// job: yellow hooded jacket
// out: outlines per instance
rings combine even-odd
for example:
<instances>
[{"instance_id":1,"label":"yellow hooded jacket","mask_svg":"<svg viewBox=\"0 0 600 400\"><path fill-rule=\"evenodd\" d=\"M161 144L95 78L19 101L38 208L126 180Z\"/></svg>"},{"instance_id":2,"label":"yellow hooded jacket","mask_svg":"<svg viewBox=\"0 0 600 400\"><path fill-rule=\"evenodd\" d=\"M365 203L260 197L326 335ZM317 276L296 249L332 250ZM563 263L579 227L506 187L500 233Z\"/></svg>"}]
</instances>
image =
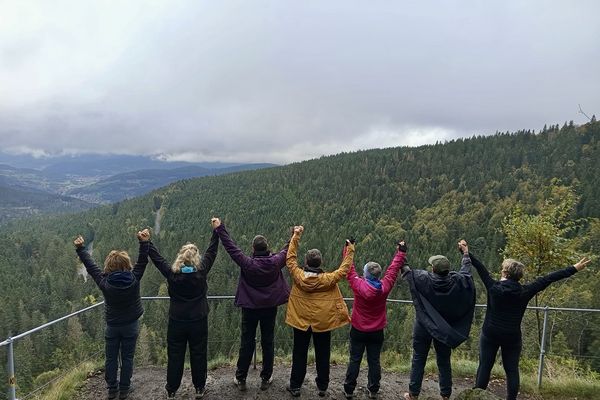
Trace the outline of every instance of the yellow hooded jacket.
<instances>
[{"instance_id":1,"label":"yellow hooded jacket","mask_svg":"<svg viewBox=\"0 0 600 400\"><path fill-rule=\"evenodd\" d=\"M286 263L293 282L287 308L286 323L295 328L305 331L311 326L313 332L326 332L348 324L350 320L347 306L344 301L337 283L346 276L352 263L355 249L353 244L348 245L347 253L338 269L332 272L317 273L306 271L299 266L297 260L297 252L300 235L294 234L290 243L287 254Z\"/></svg>"}]
</instances>

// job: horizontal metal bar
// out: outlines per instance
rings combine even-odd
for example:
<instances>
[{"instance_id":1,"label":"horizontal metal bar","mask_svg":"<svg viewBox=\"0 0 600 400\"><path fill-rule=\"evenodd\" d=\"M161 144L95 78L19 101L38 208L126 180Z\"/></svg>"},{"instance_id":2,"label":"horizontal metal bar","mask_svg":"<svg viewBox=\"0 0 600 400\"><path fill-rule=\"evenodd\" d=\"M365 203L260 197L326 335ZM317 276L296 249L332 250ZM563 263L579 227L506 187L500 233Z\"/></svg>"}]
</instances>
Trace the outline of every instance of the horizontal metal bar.
<instances>
[{"instance_id":1,"label":"horizontal metal bar","mask_svg":"<svg viewBox=\"0 0 600 400\"><path fill-rule=\"evenodd\" d=\"M7 339L0 343L0 347L8 345L10 341L15 341L29 335L44 329L57 323L65 320L88 311L104 304L104 300L93 305L80 310L44 324L15 336ZM527 310L543 310L556 311L579 312L585 312L600 313L600 309L589 309L571 308L532 306L528 306ZM232 295L214 295L212 296L207 296L207 300L220 300L233 299L236 297ZM169 300L169 296L143 296L141 300ZM412 300L396 299L386 299L390 303L395 303L412 304ZM481 308L486 308L487 304L476 304L476 307ZM344 298L345 301L353 301L353 298Z\"/></svg>"},{"instance_id":2,"label":"horizontal metal bar","mask_svg":"<svg viewBox=\"0 0 600 400\"><path fill-rule=\"evenodd\" d=\"M39 326L35 328L12 337L11 337L4 341L0 343L0 347L8 345L10 341L15 341L26 336L44 329L57 323L88 311L97 307L105 303L102 301L97 303L90 306L67 315Z\"/></svg>"}]
</instances>

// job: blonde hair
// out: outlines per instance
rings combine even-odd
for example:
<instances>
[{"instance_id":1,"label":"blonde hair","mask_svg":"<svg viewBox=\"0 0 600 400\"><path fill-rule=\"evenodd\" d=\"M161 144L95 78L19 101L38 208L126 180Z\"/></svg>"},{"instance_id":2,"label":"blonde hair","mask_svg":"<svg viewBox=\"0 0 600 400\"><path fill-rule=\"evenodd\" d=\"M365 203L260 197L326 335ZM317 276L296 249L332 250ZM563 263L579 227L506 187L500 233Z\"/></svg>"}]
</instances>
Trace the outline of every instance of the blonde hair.
<instances>
[{"instance_id":1,"label":"blonde hair","mask_svg":"<svg viewBox=\"0 0 600 400\"><path fill-rule=\"evenodd\" d=\"M524 273L524 265L520 262L514 259L505 259L502 263L502 275L508 279L519 281L523 277Z\"/></svg>"},{"instance_id":2,"label":"blonde hair","mask_svg":"<svg viewBox=\"0 0 600 400\"><path fill-rule=\"evenodd\" d=\"M200 265L200 254L198 249L196 245L191 243L187 243L181 247L177 256L171 268L174 273L180 273L182 266L187 265L192 265L199 269Z\"/></svg>"},{"instance_id":3,"label":"blonde hair","mask_svg":"<svg viewBox=\"0 0 600 400\"><path fill-rule=\"evenodd\" d=\"M131 271L132 267L131 261L129 256L126 251L118 250L112 250L108 255L105 260L104 265L104 273L107 274L118 271Z\"/></svg>"}]
</instances>

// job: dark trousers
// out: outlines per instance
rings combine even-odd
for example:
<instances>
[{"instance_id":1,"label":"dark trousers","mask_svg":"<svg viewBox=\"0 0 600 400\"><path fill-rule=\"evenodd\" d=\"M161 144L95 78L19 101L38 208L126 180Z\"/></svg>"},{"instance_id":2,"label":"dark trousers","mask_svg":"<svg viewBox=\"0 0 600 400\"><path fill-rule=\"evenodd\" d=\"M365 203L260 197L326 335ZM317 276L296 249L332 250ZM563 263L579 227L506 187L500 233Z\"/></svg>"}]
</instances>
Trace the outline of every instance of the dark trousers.
<instances>
[{"instance_id":1,"label":"dark trousers","mask_svg":"<svg viewBox=\"0 0 600 400\"><path fill-rule=\"evenodd\" d=\"M171 393L176 392L180 385L183 374L186 350L189 342L192 381L196 389L201 389L205 387L207 376L207 351L208 321L206 316L202 319L197 321L176 321L169 319L167 338L167 352L168 358L166 390Z\"/></svg>"},{"instance_id":2,"label":"dark trousers","mask_svg":"<svg viewBox=\"0 0 600 400\"><path fill-rule=\"evenodd\" d=\"M413 333L413 353L409 389L411 395L418 396L421 390L423 377L428 354L432 341L435 349L439 376L439 381L440 395L446 397L450 397L452 390L451 348L434 339L418 321L415 321Z\"/></svg>"},{"instance_id":3,"label":"dark trousers","mask_svg":"<svg viewBox=\"0 0 600 400\"><path fill-rule=\"evenodd\" d=\"M515 339L511 341L502 340L502 341L491 338L482 333L480 337L480 342L479 363L476 380L476 388L486 389L490 379L491 371L495 361L498 349L501 349L501 355L504 369L506 374L507 390L507 400L512 400L517 399L520 383L519 366L519 362L522 346L522 342L521 338Z\"/></svg>"},{"instance_id":4,"label":"dark trousers","mask_svg":"<svg viewBox=\"0 0 600 400\"><path fill-rule=\"evenodd\" d=\"M331 332L315 332L309 327L307 331L304 331L294 328L294 336L292 360L292 367L290 379L290 387L294 389L298 389L302 386L306 374L307 364L307 355L311 337L312 336L314 345L317 376L315 381L319 390L327 390L329 383L330 361L330 354Z\"/></svg>"},{"instance_id":5,"label":"dark trousers","mask_svg":"<svg viewBox=\"0 0 600 400\"><path fill-rule=\"evenodd\" d=\"M139 322L137 320L129 324L121 326L106 326L105 333L105 378L108 390L114 392L120 390L127 391L130 387L133 370L133 362L136 344L139 333ZM121 367L120 378L118 381L117 376L119 360L119 352Z\"/></svg>"},{"instance_id":6,"label":"dark trousers","mask_svg":"<svg viewBox=\"0 0 600 400\"><path fill-rule=\"evenodd\" d=\"M363 354L366 348L368 367L368 383L367 387L370 392L375 393L379 391L380 386L381 374L380 355L384 340L384 329L372 332L362 332L353 327L350 329L350 356L344 384L344 389L346 393L353 393L356 387Z\"/></svg>"},{"instance_id":7,"label":"dark trousers","mask_svg":"<svg viewBox=\"0 0 600 400\"><path fill-rule=\"evenodd\" d=\"M263 380L268 380L271 376L273 371L274 355L274 334L275 322L277 314L277 307L254 309L242 308L242 323L241 340L236 372L236 378L241 381L245 381L247 377L248 372L256 344L255 339L257 326L260 322L261 342L263 360L262 365L262 370L260 375Z\"/></svg>"}]
</instances>

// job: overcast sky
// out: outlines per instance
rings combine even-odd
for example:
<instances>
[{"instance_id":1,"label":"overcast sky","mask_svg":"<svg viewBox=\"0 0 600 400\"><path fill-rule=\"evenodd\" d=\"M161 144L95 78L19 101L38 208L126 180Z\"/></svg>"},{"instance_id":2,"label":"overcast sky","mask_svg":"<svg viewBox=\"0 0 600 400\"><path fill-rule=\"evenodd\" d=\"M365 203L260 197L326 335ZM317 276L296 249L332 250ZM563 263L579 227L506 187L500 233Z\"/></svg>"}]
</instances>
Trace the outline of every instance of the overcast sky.
<instances>
[{"instance_id":1,"label":"overcast sky","mask_svg":"<svg viewBox=\"0 0 600 400\"><path fill-rule=\"evenodd\" d=\"M125 154L161 154L171 159L198 161L291 162L349 150L430 143L479 134L491 134L498 130L539 129L545 124L587 121L578 111L579 102L588 114L600 114L600 1L580 1L358 1L346 0L200 1L196 0L62 1L0 0L0 149L13 152L50 153L103 152Z\"/></svg>"}]
</instances>

